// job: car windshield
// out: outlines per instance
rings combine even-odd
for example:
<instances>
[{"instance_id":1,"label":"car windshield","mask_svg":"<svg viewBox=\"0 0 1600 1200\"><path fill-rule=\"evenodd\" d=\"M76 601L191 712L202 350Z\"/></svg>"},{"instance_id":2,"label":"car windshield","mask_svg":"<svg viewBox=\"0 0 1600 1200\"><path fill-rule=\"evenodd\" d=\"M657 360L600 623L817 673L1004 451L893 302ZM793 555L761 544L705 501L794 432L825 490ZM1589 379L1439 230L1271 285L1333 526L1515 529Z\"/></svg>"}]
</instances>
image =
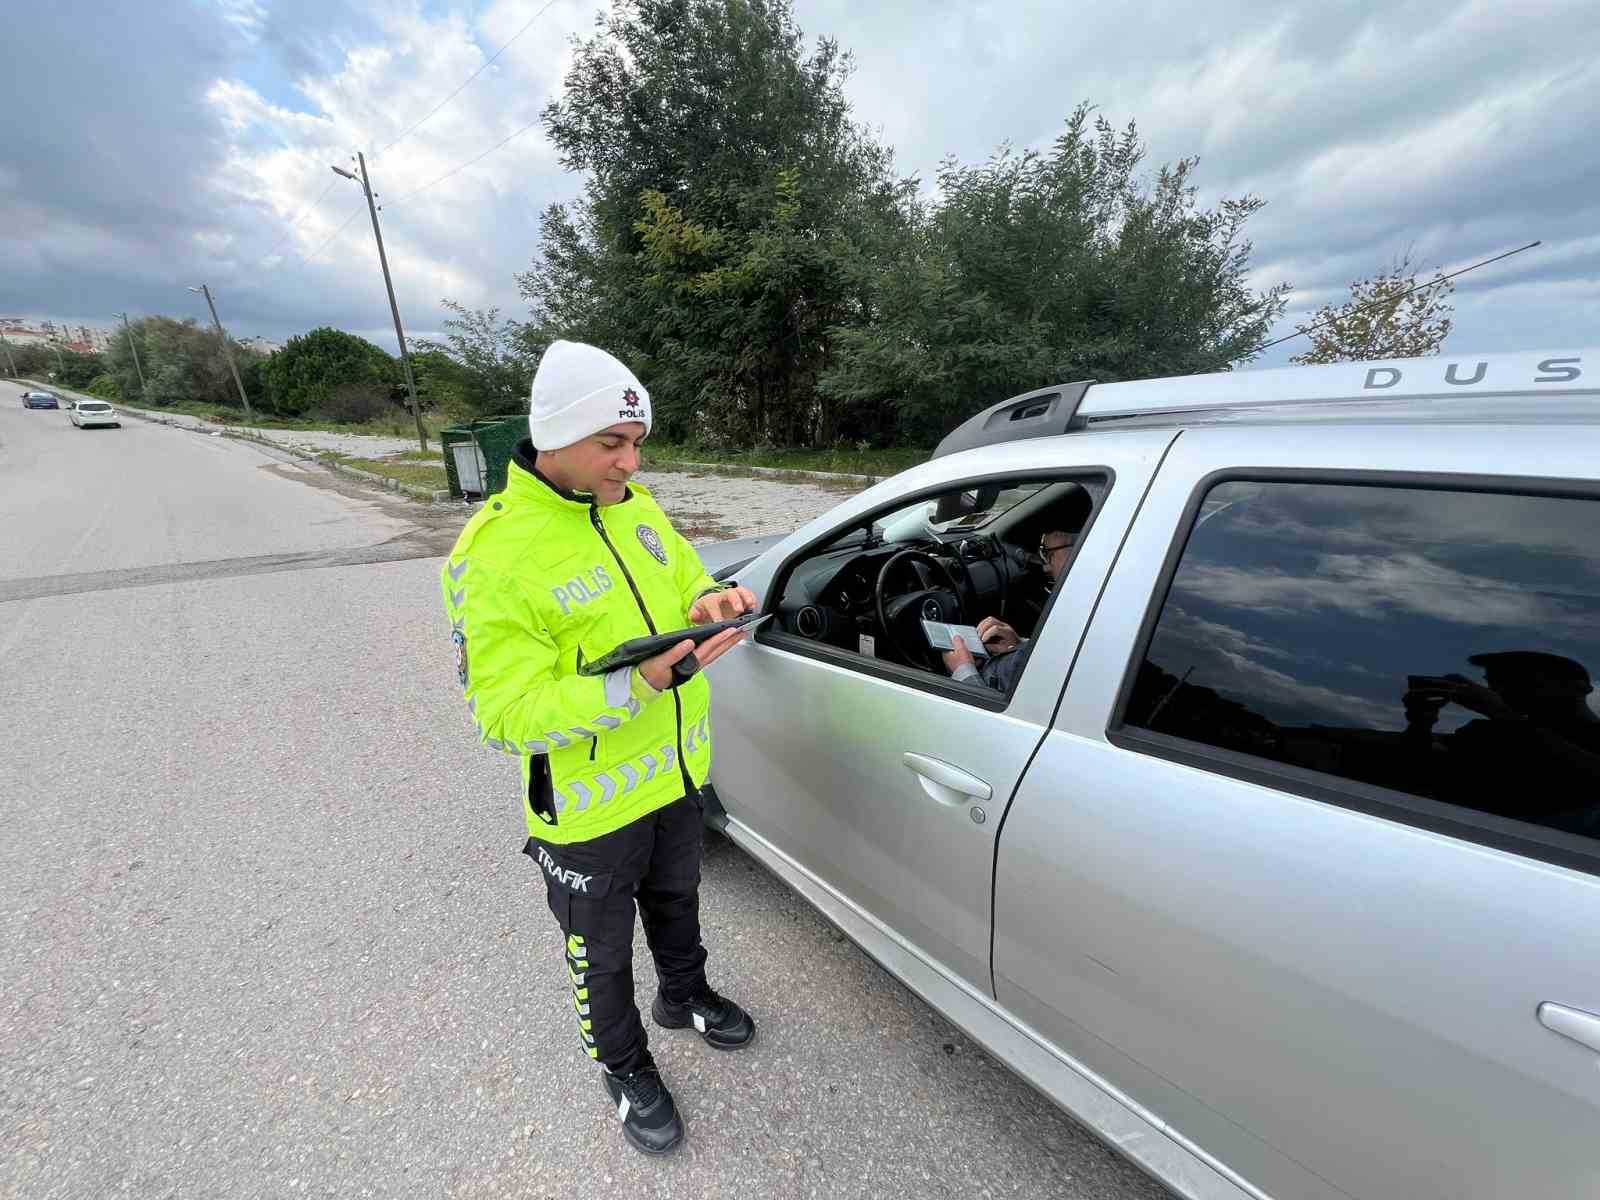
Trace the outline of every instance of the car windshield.
<instances>
[{"instance_id":1,"label":"car windshield","mask_svg":"<svg viewBox=\"0 0 1600 1200\"><path fill-rule=\"evenodd\" d=\"M1047 482L1029 482L1003 488L975 489L949 494L935 500L921 500L885 516L878 521L885 541L894 543L914 541L932 534L981 529L1047 486Z\"/></svg>"},{"instance_id":2,"label":"car windshield","mask_svg":"<svg viewBox=\"0 0 1600 1200\"><path fill-rule=\"evenodd\" d=\"M102 402L80 402L77 406L80 411L88 411L93 412L108 411L110 407L109 404Z\"/></svg>"}]
</instances>

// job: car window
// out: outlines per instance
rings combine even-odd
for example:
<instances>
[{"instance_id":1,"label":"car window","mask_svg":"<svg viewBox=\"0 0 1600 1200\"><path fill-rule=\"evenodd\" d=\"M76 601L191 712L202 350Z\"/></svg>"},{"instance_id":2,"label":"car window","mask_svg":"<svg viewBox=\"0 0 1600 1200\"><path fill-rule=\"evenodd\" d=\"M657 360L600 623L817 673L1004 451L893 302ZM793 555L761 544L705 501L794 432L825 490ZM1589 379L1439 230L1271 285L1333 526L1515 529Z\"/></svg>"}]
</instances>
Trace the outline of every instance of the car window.
<instances>
[{"instance_id":1,"label":"car window","mask_svg":"<svg viewBox=\"0 0 1600 1200\"><path fill-rule=\"evenodd\" d=\"M958 485L879 514L845 529L788 568L779 582L778 630L846 654L850 664L871 670L886 664L961 683L974 699L1009 695L1019 681L1031 655L1030 640L1043 623L1057 581L1069 573L1077 545L1108 482L1098 475L1081 479L1033 479L1013 484ZM945 653L964 627L967 636L988 617L1005 623L997 641L978 645L969 664ZM1010 522L996 525L997 519L1027 501L1034 501Z\"/></svg>"},{"instance_id":2,"label":"car window","mask_svg":"<svg viewBox=\"0 0 1600 1200\"><path fill-rule=\"evenodd\" d=\"M1211 489L1187 541L1126 705L1123 724L1573 834L1600 839L1600 709L1592 681L1600 663L1600 500L1442 489L1283 482L1228 482Z\"/></svg>"}]
</instances>

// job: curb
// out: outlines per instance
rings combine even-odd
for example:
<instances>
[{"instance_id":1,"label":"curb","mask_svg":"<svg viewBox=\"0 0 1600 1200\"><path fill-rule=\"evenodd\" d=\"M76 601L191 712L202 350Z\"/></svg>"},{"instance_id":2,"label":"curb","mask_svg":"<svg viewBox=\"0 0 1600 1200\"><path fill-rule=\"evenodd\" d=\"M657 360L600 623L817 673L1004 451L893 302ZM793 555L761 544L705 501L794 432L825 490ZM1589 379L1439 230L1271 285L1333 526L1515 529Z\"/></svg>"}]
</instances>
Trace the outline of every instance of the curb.
<instances>
[{"instance_id":1,"label":"curb","mask_svg":"<svg viewBox=\"0 0 1600 1200\"><path fill-rule=\"evenodd\" d=\"M315 464L338 473L405 494L415 499L431 503L449 502L452 498L448 489L431 489L351 467L290 446L241 427L221 425L212 430L161 417L119 402L119 410L144 421L203 435L218 435L267 446L303 461ZM62 388L57 390L80 396L84 394Z\"/></svg>"},{"instance_id":2,"label":"curb","mask_svg":"<svg viewBox=\"0 0 1600 1200\"><path fill-rule=\"evenodd\" d=\"M223 435L239 440L254 442L288 454L303 461L316 464L340 474L362 480L433 504L451 499L449 489L431 489L345 465L236 427L223 426L220 431Z\"/></svg>"}]
</instances>

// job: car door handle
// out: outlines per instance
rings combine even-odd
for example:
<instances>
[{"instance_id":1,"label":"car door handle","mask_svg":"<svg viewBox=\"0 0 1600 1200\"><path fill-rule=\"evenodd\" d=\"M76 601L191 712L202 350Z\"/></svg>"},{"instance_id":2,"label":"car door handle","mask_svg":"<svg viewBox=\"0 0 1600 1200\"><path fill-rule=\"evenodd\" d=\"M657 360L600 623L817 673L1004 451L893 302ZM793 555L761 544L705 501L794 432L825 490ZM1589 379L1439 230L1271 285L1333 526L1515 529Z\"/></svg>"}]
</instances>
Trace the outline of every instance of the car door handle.
<instances>
[{"instance_id":1,"label":"car door handle","mask_svg":"<svg viewBox=\"0 0 1600 1200\"><path fill-rule=\"evenodd\" d=\"M1539 1020L1546 1028L1600 1052L1600 1015L1549 1002L1539 1004L1537 1012Z\"/></svg>"},{"instance_id":2,"label":"car door handle","mask_svg":"<svg viewBox=\"0 0 1600 1200\"><path fill-rule=\"evenodd\" d=\"M956 806L970 800L987 802L992 796L992 786L975 776L946 762L918 753L906 752L903 756L903 764L916 774L923 789L931 798L945 805Z\"/></svg>"}]
</instances>

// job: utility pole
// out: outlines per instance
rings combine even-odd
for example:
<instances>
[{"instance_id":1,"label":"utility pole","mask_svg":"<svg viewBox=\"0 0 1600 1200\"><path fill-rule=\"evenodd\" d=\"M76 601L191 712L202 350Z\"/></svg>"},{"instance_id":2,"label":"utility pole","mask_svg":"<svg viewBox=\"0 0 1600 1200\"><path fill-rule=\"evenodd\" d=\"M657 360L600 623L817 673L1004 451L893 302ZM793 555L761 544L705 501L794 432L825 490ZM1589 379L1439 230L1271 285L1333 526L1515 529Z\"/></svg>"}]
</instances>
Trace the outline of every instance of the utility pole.
<instances>
[{"instance_id":1,"label":"utility pole","mask_svg":"<svg viewBox=\"0 0 1600 1200\"><path fill-rule=\"evenodd\" d=\"M142 398L146 390L146 384L142 372L142 368L139 362L136 345L126 311L118 314L122 317L139 380Z\"/></svg>"},{"instance_id":2,"label":"utility pole","mask_svg":"<svg viewBox=\"0 0 1600 1200\"><path fill-rule=\"evenodd\" d=\"M253 413L232 356L227 335L218 317L214 303L207 284L203 283L199 288L189 287L190 292L198 292L204 295L220 337L224 353L234 379L247 418L253 418Z\"/></svg>"},{"instance_id":3,"label":"utility pole","mask_svg":"<svg viewBox=\"0 0 1600 1200\"><path fill-rule=\"evenodd\" d=\"M420 415L413 374L384 249L374 196L368 177L363 153L358 152L359 176L337 166L330 167L337 174L360 183L367 201L400 351L401 360L420 448L423 452L427 452L427 439Z\"/></svg>"}]
</instances>

